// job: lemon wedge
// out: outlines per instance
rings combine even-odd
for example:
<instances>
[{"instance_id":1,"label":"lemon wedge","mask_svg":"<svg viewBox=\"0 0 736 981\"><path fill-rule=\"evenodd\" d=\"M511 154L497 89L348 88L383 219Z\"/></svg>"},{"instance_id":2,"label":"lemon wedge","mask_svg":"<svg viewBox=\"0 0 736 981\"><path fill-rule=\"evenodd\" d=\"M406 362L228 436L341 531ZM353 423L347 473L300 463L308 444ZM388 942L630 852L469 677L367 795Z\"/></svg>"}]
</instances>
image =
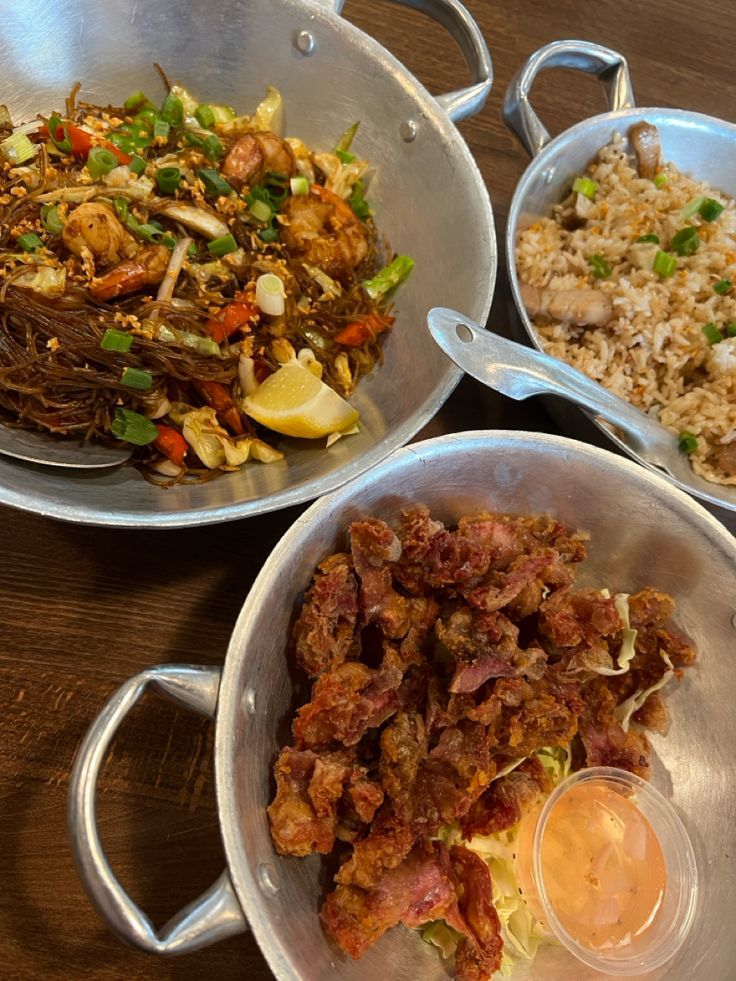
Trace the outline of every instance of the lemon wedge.
<instances>
[{"instance_id":1,"label":"lemon wedge","mask_svg":"<svg viewBox=\"0 0 736 981\"><path fill-rule=\"evenodd\" d=\"M249 416L268 428L284 435L305 438L318 438L342 431L356 422L360 414L337 393L301 364L292 361L282 366L273 374L266 378L254 392L243 400L242 407Z\"/></svg>"}]
</instances>

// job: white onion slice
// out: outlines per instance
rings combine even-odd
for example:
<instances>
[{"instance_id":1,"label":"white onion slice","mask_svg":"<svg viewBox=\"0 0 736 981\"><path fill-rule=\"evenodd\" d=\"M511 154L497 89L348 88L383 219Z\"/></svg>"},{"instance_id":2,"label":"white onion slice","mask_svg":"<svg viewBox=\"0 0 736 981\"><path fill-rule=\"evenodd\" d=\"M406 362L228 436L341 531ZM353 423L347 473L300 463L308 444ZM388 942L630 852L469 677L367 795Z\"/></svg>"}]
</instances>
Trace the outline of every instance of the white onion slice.
<instances>
[{"instance_id":1,"label":"white onion slice","mask_svg":"<svg viewBox=\"0 0 736 981\"><path fill-rule=\"evenodd\" d=\"M256 282L256 303L263 312L271 316L282 316L285 310L285 291L283 281L273 273L267 273L259 276Z\"/></svg>"}]
</instances>

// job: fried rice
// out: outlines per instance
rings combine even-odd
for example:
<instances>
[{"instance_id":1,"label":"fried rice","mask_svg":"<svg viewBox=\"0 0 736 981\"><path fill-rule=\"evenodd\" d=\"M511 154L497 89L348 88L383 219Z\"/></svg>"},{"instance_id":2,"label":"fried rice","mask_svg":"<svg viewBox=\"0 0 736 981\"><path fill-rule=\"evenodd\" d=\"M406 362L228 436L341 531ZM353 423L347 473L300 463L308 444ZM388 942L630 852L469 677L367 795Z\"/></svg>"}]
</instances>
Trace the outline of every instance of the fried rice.
<instances>
[{"instance_id":1,"label":"fried rice","mask_svg":"<svg viewBox=\"0 0 736 981\"><path fill-rule=\"evenodd\" d=\"M616 134L589 165L584 176L598 185L583 218L575 213L575 194L554 209L551 217L541 218L520 232L515 255L521 283L549 291L597 289L606 295L613 311L603 326L581 326L538 313L533 321L544 351L571 364L659 420L685 441L694 471L714 483L736 485L736 447L726 449L736 441L736 335L736 290L729 285L736 282L736 207L734 201L715 188L679 172L672 163L660 166L656 181L641 175L623 137ZM676 269L664 278L652 268L656 253L669 249L673 235L688 225L696 228L698 240L695 254L676 257ZM706 197L724 206L715 220L708 221L698 213L687 214L693 204Z\"/></svg>"}]
</instances>

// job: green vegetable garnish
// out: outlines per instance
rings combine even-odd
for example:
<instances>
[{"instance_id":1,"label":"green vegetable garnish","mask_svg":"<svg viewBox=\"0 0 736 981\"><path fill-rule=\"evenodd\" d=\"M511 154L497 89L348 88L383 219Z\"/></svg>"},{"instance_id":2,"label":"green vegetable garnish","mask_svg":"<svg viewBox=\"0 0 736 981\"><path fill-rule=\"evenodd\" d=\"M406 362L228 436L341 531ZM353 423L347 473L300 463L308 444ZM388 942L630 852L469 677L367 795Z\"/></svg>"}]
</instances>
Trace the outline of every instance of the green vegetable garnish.
<instances>
[{"instance_id":1,"label":"green vegetable garnish","mask_svg":"<svg viewBox=\"0 0 736 981\"><path fill-rule=\"evenodd\" d=\"M730 280L725 278L715 284L713 288L716 293L720 295L726 295L732 288L732 284Z\"/></svg>"},{"instance_id":2,"label":"green vegetable garnish","mask_svg":"<svg viewBox=\"0 0 736 981\"><path fill-rule=\"evenodd\" d=\"M95 180L97 180L109 173L119 165L119 160L113 152L103 147L95 146L89 151L86 164L91 177Z\"/></svg>"},{"instance_id":3,"label":"green vegetable garnish","mask_svg":"<svg viewBox=\"0 0 736 981\"><path fill-rule=\"evenodd\" d=\"M572 188L573 193L580 194L593 201L599 185L593 180L583 176L579 176L573 181Z\"/></svg>"},{"instance_id":4,"label":"green vegetable garnish","mask_svg":"<svg viewBox=\"0 0 736 981\"><path fill-rule=\"evenodd\" d=\"M712 345L719 342L724 338L720 330L715 323L711 322L706 324L701 328L704 335L709 344Z\"/></svg>"},{"instance_id":5,"label":"green vegetable garnish","mask_svg":"<svg viewBox=\"0 0 736 981\"><path fill-rule=\"evenodd\" d=\"M148 445L158 437L158 431L154 423L145 416L128 409L118 407L115 411L115 416L110 427L112 434L118 438L140 446Z\"/></svg>"},{"instance_id":6,"label":"green vegetable garnish","mask_svg":"<svg viewBox=\"0 0 736 981\"><path fill-rule=\"evenodd\" d=\"M660 240L658 236L654 233L650 234L643 235L636 239L636 243L648 243L659 244Z\"/></svg>"},{"instance_id":7,"label":"green vegetable garnish","mask_svg":"<svg viewBox=\"0 0 736 981\"><path fill-rule=\"evenodd\" d=\"M671 251L680 256L691 256L696 252L700 244L697 229L693 226L688 226L679 230L670 240L670 247Z\"/></svg>"},{"instance_id":8,"label":"green vegetable garnish","mask_svg":"<svg viewBox=\"0 0 736 981\"><path fill-rule=\"evenodd\" d=\"M378 299L390 292L408 277L414 267L414 261L410 256L400 255L370 279L363 282L363 287L367 294L374 300Z\"/></svg>"},{"instance_id":9,"label":"green vegetable garnish","mask_svg":"<svg viewBox=\"0 0 736 981\"><path fill-rule=\"evenodd\" d=\"M597 279L606 278L611 275L612 269L608 262L601 256L596 254L595 254L587 258L587 262L591 267L593 277Z\"/></svg>"},{"instance_id":10,"label":"green vegetable garnish","mask_svg":"<svg viewBox=\"0 0 736 981\"><path fill-rule=\"evenodd\" d=\"M692 432L686 431L681 431L678 437L678 442L681 450L689 454L694 452L698 446L698 439Z\"/></svg>"},{"instance_id":11,"label":"green vegetable garnish","mask_svg":"<svg viewBox=\"0 0 736 981\"><path fill-rule=\"evenodd\" d=\"M133 337L131 334L110 328L105 331L100 343L100 347L104 350L126 353L130 351L133 341Z\"/></svg>"},{"instance_id":12,"label":"green vegetable garnish","mask_svg":"<svg viewBox=\"0 0 736 981\"><path fill-rule=\"evenodd\" d=\"M174 166L159 168L156 172L156 179L159 190L163 193L174 193L179 187L181 180L181 172L179 168Z\"/></svg>"},{"instance_id":13,"label":"green vegetable garnish","mask_svg":"<svg viewBox=\"0 0 736 981\"><path fill-rule=\"evenodd\" d=\"M235 239L231 233L227 234L209 242L208 249L214 256L221 257L237 250L238 245Z\"/></svg>"},{"instance_id":14,"label":"green vegetable garnish","mask_svg":"<svg viewBox=\"0 0 736 981\"><path fill-rule=\"evenodd\" d=\"M144 391L149 390L153 384L153 377L151 372L145 370L132 367L126 367L123 371L120 381L124 385L128 387Z\"/></svg>"},{"instance_id":15,"label":"green vegetable garnish","mask_svg":"<svg viewBox=\"0 0 736 981\"><path fill-rule=\"evenodd\" d=\"M654 257L653 266L653 271L657 273L661 278L666 278L672 275L676 269L676 261L675 257L666 252L659 250Z\"/></svg>"},{"instance_id":16,"label":"green vegetable garnish","mask_svg":"<svg viewBox=\"0 0 736 981\"><path fill-rule=\"evenodd\" d=\"M19 236L17 240L17 243L22 250L26 252L34 252L38 249L43 247L43 242L39 236L35 233L26 233Z\"/></svg>"}]
</instances>

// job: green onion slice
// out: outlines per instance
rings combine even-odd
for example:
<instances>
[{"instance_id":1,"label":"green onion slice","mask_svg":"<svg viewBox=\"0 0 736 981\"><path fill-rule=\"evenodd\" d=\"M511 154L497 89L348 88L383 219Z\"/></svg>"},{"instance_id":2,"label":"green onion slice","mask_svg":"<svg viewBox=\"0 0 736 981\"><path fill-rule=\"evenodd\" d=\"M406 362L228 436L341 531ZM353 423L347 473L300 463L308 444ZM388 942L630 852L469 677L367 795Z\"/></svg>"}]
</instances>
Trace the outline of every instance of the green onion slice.
<instances>
[{"instance_id":1,"label":"green onion slice","mask_svg":"<svg viewBox=\"0 0 736 981\"><path fill-rule=\"evenodd\" d=\"M128 165L130 171L137 176L141 174L145 169L147 164L145 159L138 155L133 155L131 160Z\"/></svg>"},{"instance_id":2,"label":"green onion slice","mask_svg":"<svg viewBox=\"0 0 736 981\"><path fill-rule=\"evenodd\" d=\"M661 239L655 234L651 233L651 234L642 235L636 239L636 243L648 243L659 244Z\"/></svg>"},{"instance_id":3,"label":"green onion slice","mask_svg":"<svg viewBox=\"0 0 736 981\"><path fill-rule=\"evenodd\" d=\"M730 280L725 278L718 282L713 286L713 290L719 295L726 295L732 288L732 284Z\"/></svg>"},{"instance_id":4,"label":"green onion slice","mask_svg":"<svg viewBox=\"0 0 736 981\"><path fill-rule=\"evenodd\" d=\"M351 194L347 200L348 204L359 218L363 220L371 216L372 212L368 204L365 199L365 186L362 180L358 180L353 187Z\"/></svg>"},{"instance_id":5,"label":"green onion slice","mask_svg":"<svg viewBox=\"0 0 736 981\"><path fill-rule=\"evenodd\" d=\"M354 153L337 149L335 152L339 160L344 164L349 164L355 161L356 157Z\"/></svg>"},{"instance_id":6,"label":"green onion slice","mask_svg":"<svg viewBox=\"0 0 736 981\"><path fill-rule=\"evenodd\" d=\"M210 252L217 257L221 257L237 250L238 245L235 239L230 232L225 235L210 241L207 247Z\"/></svg>"},{"instance_id":7,"label":"green onion slice","mask_svg":"<svg viewBox=\"0 0 736 981\"><path fill-rule=\"evenodd\" d=\"M145 241L155 244L163 244L172 250L176 245L176 239L171 235L163 230L157 223L151 222L140 224L132 216L128 216L127 227L134 233Z\"/></svg>"},{"instance_id":8,"label":"green onion slice","mask_svg":"<svg viewBox=\"0 0 736 981\"><path fill-rule=\"evenodd\" d=\"M197 175L202 181L205 188L205 193L216 196L228 196L232 191L231 185L221 177L217 170L210 168L201 168L197 171Z\"/></svg>"},{"instance_id":9,"label":"green onion slice","mask_svg":"<svg viewBox=\"0 0 736 981\"><path fill-rule=\"evenodd\" d=\"M144 92L139 90L124 100L124 108L128 110L132 113L137 113L145 109L155 109L155 107L145 94Z\"/></svg>"},{"instance_id":10,"label":"green onion slice","mask_svg":"<svg viewBox=\"0 0 736 981\"><path fill-rule=\"evenodd\" d=\"M34 157L36 152L36 148L25 133L15 133L0 142L0 153L11 165L16 166L21 164Z\"/></svg>"},{"instance_id":11,"label":"green onion slice","mask_svg":"<svg viewBox=\"0 0 736 981\"><path fill-rule=\"evenodd\" d=\"M669 179L667 174L663 172L654 175L653 182L658 189L663 188L667 184Z\"/></svg>"},{"instance_id":12,"label":"green onion slice","mask_svg":"<svg viewBox=\"0 0 736 981\"><path fill-rule=\"evenodd\" d=\"M726 326L726 335L730 338L736 336L736 323L728 322Z\"/></svg>"},{"instance_id":13,"label":"green onion slice","mask_svg":"<svg viewBox=\"0 0 736 981\"><path fill-rule=\"evenodd\" d=\"M179 168L174 166L160 167L156 172L156 179L159 190L163 193L174 193L179 187L181 179L181 172Z\"/></svg>"},{"instance_id":14,"label":"green onion slice","mask_svg":"<svg viewBox=\"0 0 736 981\"><path fill-rule=\"evenodd\" d=\"M249 205L249 209L255 218L264 224L269 222L273 214L273 210L271 206L264 201L255 199Z\"/></svg>"},{"instance_id":15,"label":"green onion slice","mask_svg":"<svg viewBox=\"0 0 736 981\"><path fill-rule=\"evenodd\" d=\"M593 180L584 176L579 176L573 181L572 188L573 193L581 194L593 201L599 185Z\"/></svg>"},{"instance_id":16,"label":"green onion slice","mask_svg":"<svg viewBox=\"0 0 736 981\"><path fill-rule=\"evenodd\" d=\"M691 256L696 252L700 244L697 229L693 226L687 226L678 231L670 240L670 247L671 251L680 256Z\"/></svg>"},{"instance_id":17,"label":"green onion slice","mask_svg":"<svg viewBox=\"0 0 736 981\"><path fill-rule=\"evenodd\" d=\"M215 123L215 114L211 106L207 104L199 104L194 113L195 117L201 126L206 129L211 129Z\"/></svg>"},{"instance_id":18,"label":"green onion slice","mask_svg":"<svg viewBox=\"0 0 736 981\"><path fill-rule=\"evenodd\" d=\"M112 434L118 438L140 446L148 445L158 438L158 430L151 420L141 414L128 409L118 407L115 411L115 416L110 427Z\"/></svg>"},{"instance_id":19,"label":"green onion slice","mask_svg":"<svg viewBox=\"0 0 736 981\"><path fill-rule=\"evenodd\" d=\"M103 350L126 353L130 351L133 341L133 335L113 328L108 328L101 339L100 346Z\"/></svg>"},{"instance_id":20,"label":"green onion slice","mask_svg":"<svg viewBox=\"0 0 736 981\"><path fill-rule=\"evenodd\" d=\"M277 229L273 227L266 227L258 232L260 239L265 243L271 243L279 241L279 233Z\"/></svg>"},{"instance_id":21,"label":"green onion slice","mask_svg":"<svg viewBox=\"0 0 736 981\"><path fill-rule=\"evenodd\" d=\"M49 137L56 147L63 153L68 154L72 152L72 141L67 130L64 126L60 117L54 114L49 118L47 127L49 132ZM63 136L61 140L57 139L56 135L58 128L62 126Z\"/></svg>"},{"instance_id":22,"label":"green onion slice","mask_svg":"<svg viewBox=\"0 0 736 981\"><path fill-rule=\"evenodd\" d=\"M406 255L399 255L376 275L372 278L363 282L363 288L372 299L376 300L390 292L409 276L415 264L413 259Z\"/></svg>"},{"instance_id":23,"label":"green onion slice","mask_svg":"<svg viewBox=\"0 0 736 981\"><path fill-rule=\"evenodd\" d=\"M653 261L653 271L663 278L671 277L676 269L676 261L675 257L666 252L659 250L656 254Z\"/></svg>"},{"instance_id":24,"label":"green onion slice","mask_svg":"<svg viewBox=\"0 0 736 981\"><path fill-rule=\"evenodd\" d=\"M173 127L182 127L184 118L183 103L178 97L169 93L165 99L161 109L161 117Z\"/></svg>"},{"instance_id":25,"label":"green onion slice","mask_svg":"<svg viewBox=\"0 0 736 981\"><path fill-rule=\"evenodd\" d=\"M224 146L217 136L211 135L205 138L202 145L203 152L207 158L214 161L222 157L224 153Z\"/></svg>"},{"instance_id":26,"label":"green onion slice","mask_svg":"<svg viewBox=\"0 0 736 981\"><path fill-rule=\"evenodd\" d=\"M58 206L54 205L44 205L41 209L41 219L47 231L53 234L60 234L63 230L64 225L59 215Z\"/></svg>"},{"instance_id":27,"label":"green onion slice","mask_svg":"<svg viewBox=\"0 0 736 981\"><path fill-rule=\"evenodd\" d=\"M609 263L599 254L595 254L587 258L587 262L591 267L592 276L597 279L607 278L611 275L612 269Z\"/></svg>"},{"instance_id":28,"label":"green onion slice","mask_svg":"<svg viewBox=\"0 0 736 981\"><path fill-rule=\"evenodd\" d=\"M143 391L149 390L153 384L153 377L150 371L127 366L123 371L120 380L123 385Z\"/></svg>"},{"instance_id":29,"label":"green onion slice","mask_svg":"<svg viewBox=\"0 0 736 981\"><path fill-rule=\"evenodd\" d=\"M717 219L724 210L724 205L717 201L711 198L703 198L699 208L699 213L705 222L711 222Z\"/></svg>"},{"instance_id":30,"label":"green onion slice","mask_svg":"<svg viewBox=\"0 0 736 981\"><path fill-rule=\"evenodd\" d=\"M34 252L38 249L43 247L44 244L40 237L35 233L26 233L19 236L17 240L17 243L24 252Z\"/></svg>"},{"instance_id":31,"label":"green onion slice","mask_svg":"<svg viewBox=\"0 0 736 981\"><path fill-rule=\"evenodd\" d=\"M309 194L310 185L307 176L298 175L290 179L290 189L293 196L304 196Z\"/></svg>"},{"instance_id":32,"label":"green onion slice","mask_svg":"<svg viewBox=\"0 0 736 981\"><path fill-rule=\"evenodd\" d=\"M689 454L694 452L698 446L698 439L692 432L684 430L679 434L678 439L679 445L681 450Z\"/></svg>"},{"instance_id":33,"label":"green onion slice","mask_svg":"<svg viewBox=\"0 0 736 981\"><path fill-rule=\"evenodd\" d=\"M104 147L96 146L89 150L86 164L89 172L93 179L97 180L109 173L119 165L118 159L113 152Z\"/></svg>"},{"instance_id":34,"label":"green onion slice","mask_svg":"<svg viewBox=\"0 0 736 981\"><path fill-rule=\"evenodd\" d=\"M161 138L168 140L170 133L171 127L168 121L162 119L158 119L154 122L153 131L153 135L154 139Z\"/></svg>"},{"instance_id":35,"label":"green onion slice","mask_svg":"<svg viewBox=\"0 0 736 981\"><path fill-rule=\"evenodd\" d=\"M712 322L706 324L701 328L704 335L709 344L713 345L721 341L723 337L720 330L716 324Z\"/></svg>"}]
</instances>

